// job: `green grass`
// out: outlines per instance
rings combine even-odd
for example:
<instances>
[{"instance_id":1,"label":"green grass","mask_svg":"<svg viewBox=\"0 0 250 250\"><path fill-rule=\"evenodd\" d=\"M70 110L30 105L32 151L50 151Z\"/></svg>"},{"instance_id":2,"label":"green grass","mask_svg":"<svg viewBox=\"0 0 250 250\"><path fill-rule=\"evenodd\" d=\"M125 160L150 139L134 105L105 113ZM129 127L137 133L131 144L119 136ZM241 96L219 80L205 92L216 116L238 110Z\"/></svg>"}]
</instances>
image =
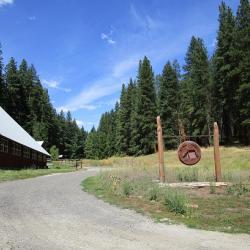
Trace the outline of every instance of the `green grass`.
<instances>
[{"instance_id":1,"label":"green grass","mask_svg":"<svg viewBox=\"0 0 250 250\"><path fill-rule=\"evenodd\" d=\"M200 162L192 167L183 165L178 159L176 150L165 151L164 156L166 177L166 181L170 183L172 182L189 181L203 181L214 182L214 176L213 147L201 148L202 156ZM243 148L233 147L220 147L221 163L223 180L236 183L243 182L250 183L250 148L248 147ZM94 166L113 167L114 169L121 168L133 171L136 176L139 173L144 172L148 175L156 179L158 178L158 154L153 154L151 155L136 157L113 157L102 160L83 160L83 165Z\"/></svg>"},{"instance_id":2,"label":"green grass","mask_svg":"<svg viewBox=\"0 0 250 250\"><path fill-rule=\"evenodd\" d=\"M167 181L172 182L210 181L210 186L198 189L177 189L160 187L156 181L158 177L157 154L138 157L125 157L123 158L115 157L105 160L99 161L98 166L113 166L113 171L105 171L97 176L86 179L83 183L84 190L85 190L108 202L127 208L131 208L137 211L152 217L157 221L166 221L169 223L183 223L190 227L208 230L213 230L232 233L250 233L250 152L249 148L227 148L221 147L221 157L223 180L232 183L227 187L213 187L214 179L213 150L210 148L202 149L202 161L197 165L193 167L187 167L180 164L175 151L165 152L166 173Z\"/></svg>"},{"instance_id":3,"label":"green grass","mask_svg":"<svg viewBox=\"0 0 250 250\"><path fill-rule=\"evenodd\" d=\"M54 163L47 169L31 169L11 170L0 170L0 182L13 180L30 178L39 176L46 175L54 173L64 173L68 172L75 171L75 169L72 165L68 164L64 164Z\"/></svg>"}]
</instances>

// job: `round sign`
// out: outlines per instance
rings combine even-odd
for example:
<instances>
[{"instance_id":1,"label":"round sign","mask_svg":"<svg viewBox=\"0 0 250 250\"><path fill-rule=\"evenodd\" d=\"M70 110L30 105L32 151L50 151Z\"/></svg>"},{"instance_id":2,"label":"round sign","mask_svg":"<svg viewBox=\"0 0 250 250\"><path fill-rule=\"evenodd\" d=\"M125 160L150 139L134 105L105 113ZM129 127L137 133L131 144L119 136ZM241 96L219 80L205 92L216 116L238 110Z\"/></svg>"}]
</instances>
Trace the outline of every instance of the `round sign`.
<instances>
[{"instance_id":1,"label":"round sign","mask_svg":"<svg viewBox=\"0 0 250 250\"><path fill-rule=\"evenodd\" d=\"M180 161L185 164L188 165L193 165L199 162L201 158L201 150L198 144L192 141L185 141L179 145L178 152L178 156Z\"/></svg>"}]
</instances>

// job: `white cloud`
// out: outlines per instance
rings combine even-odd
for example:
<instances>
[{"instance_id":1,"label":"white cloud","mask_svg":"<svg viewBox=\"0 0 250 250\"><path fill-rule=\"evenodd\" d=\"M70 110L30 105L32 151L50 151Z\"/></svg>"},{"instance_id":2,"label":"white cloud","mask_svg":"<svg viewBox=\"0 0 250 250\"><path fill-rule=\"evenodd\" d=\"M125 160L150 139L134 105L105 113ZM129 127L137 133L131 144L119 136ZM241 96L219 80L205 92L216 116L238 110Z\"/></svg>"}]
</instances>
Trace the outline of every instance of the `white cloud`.
<instances>
[{"instance_id":1,"label":"white cloud","mask_svg":"<svg viewBox=\"0 0 250 250\"><path fill-rule=\"evenodd\" d=\"M118 63L113 67L112 74L113 77L121 77L126 73L136 66L138 65L138 61L140 57L141 56L134 56L130 58L129 58Z\"/></svg>"},{"instance_id":2,"label":"white cloud","mask_svg":"<svg viewBox=\"0 0 250 250\"><path fill-rule=\"evenodd\" d=\"M0 7L1 7L5 5L13 4L14 2L14 0L0 0Z\"/></svg>"},{"instance_id":3,"label":"white cloud","mask_svg":"<svg viewBox=\"0 0 250 250\"><path fill-rule=\"evenodd\" d=\"M86 131L91 131L91 130L93 127L93 125L96 129L98 127L98 123L100 122L96 121L93 121L95 122L83 122L83 126Z\"/></svg>"},{"instance_id":4,"label":"white cloud","mask_svg":"<svg viewBox=\"0 0 250 250\"><path fill-rule=\"evenodd\" d=\"M147 14L148 15L143 15L137 11L134 5L132 3L130 6L130 13L134 21L135 25L147 31L148 31L161 27L161 22L152 18L152 17Z\"/></svg>"},{"instance_id":5,"label":"white cloud","mask_svg":"<svg viewBox=\"0 0 250 250\"><path fill-rule=\"evenodd\" d=\"M112 35L114 31L113 29L108 33L110 34L101 33L101 39L108 42L108 43L112 45L116 43L116 41L112 39Z\"/></svg>"},{"instance_id":6,"label":"white cloud","mask_svg":"<svg viewBox=\"0 0 250 250\"><path fill-rule=\"evenodd\" d=\"M64 111L62 112L75 111L80 109L93 110L97 108L97 105L86 104L79 102L78 101L79 105L79 106L76 107L74 104L70 104L70 103L64 106L60 106L56 108L57 112ZM75 98L77 98L76 96Z\"/></svg>"},{"instance_id":7,"label":"white cloud","mask_svg":"<svg viewBox=\"0 0 250 250\"><path fill-rule=\"evenodd\" d=\"M96 103L96 101L104 97L109 96L116 93L120 91L121 85L123 83L128 82L130 76L131 76L130 72L137 67L139 58L135 56L124 60L114 65L109 75L88 84L85 84L90 87L85 88L76 96L69 100L66 104L62 106L57 108L58 111L62 110L67 111L69 110L74 111L82 109L92 110L102 106L102 102Z\"/></svg>"},{"instance_id":8,"label":"white cloud","mask_svg":"<svg viewBox=\"0 0 250 250\"><path fill-rule=\"evenodd\" d=\"M33 21L35 21L36 20L36 16L28 16L28 20Z\"/></svg>"},{"instance_id":9,"label":"white cloud","mask_svg":"<svg viewBox=\"0 0 250 250\"><path fill-rule=\"evenodd\" d=\"M60 90L66 92L71 92L71 89L69 88L65 88L60 86L60 82L56 80L47 80L43 79L42 82L45 85L49 88L54 89Z\"/></svg>"},{"instance_id":10,"label":"white cloud","mask_svg":"<svg viewBox=\"0 0 250 250\"><path fill-rule=\"evenodd\" d=\"M80 120L76 120L77 125L80 127L82 127L84 123L84 122Z\"/></svg>"},{"instance_id":11,"label":"white cloud","mask_svg":"<svg viewBox=\"0 0 250 250\"><path fill-rule=\"evenodd\" d=\"M214 38L211 44L211 47L215 47L217 44L217 40L218 39Z\"/></svg>"},{"instance_id":12,"label":"white cloud","mask_svg":"<svg viewBox=\"0 0 250 250\"><path fill-rule=\"evenodd\" d=\"M53 88L57 88L59 86L59 82L55 80L44 80L46 79L42 80L42 82L46 84L48 87Z\"/></svg>"},{"instance_id":13,"label":"white cloud","mask_svg":"<svg viewBox=\"0 0 250 250\"><path fill-rule=\"evenodd\" d=\"M69 100L69 102L65 105L61 107L57 108L60 110L61 109L75 111L80 109L84 109L91 110L95 109L98 107L93 103L97 100L101 98L112 94L120 90L120 83L119 85L114 83L112 78L107 78L105 79L101 79L92 84L87 84L91 87L83 89L80 94Z\"/></svg>"},{"instance_id":14,"label":"white cloud","mask_svg":"<svg viewBox=\"0 0 250 250\"><path fill-rule=\"evenodd\" d=\"M72 97L63 104L61 108L67 110L76 111L80 109L96 109L100 107L104 107L107 108L106 100L114 94L120 93L122 83L127 83L130 77L135 77L139 60L143 59L144 55L148 56L153 66L161 69L167 60L172 60L180 55L185 53L189 41L193 34L197 34L202 37L204 34L208 34L213 31L213 27L204 29L204 25L196 24L185 29L185 32L181 32L173 33L172 29L161 20L152 17L147 14L143 15L137 11L132 4L130 7L130 13L132 17L132 23L131 30L127 31L119 32L119 46L110 52L107 62L107 66L108 70L97 79L89 80L91 81L81 83L85 87L77 95ZM101 39L106 41L113 36L114 29L112 29L108 34L104 33L101 34ZM159 30L162 30L161 36L159 36ZM105 101L101 99L105 97ZM133 28L137 26L136 30Z\"/></svg>"}]
</instances>

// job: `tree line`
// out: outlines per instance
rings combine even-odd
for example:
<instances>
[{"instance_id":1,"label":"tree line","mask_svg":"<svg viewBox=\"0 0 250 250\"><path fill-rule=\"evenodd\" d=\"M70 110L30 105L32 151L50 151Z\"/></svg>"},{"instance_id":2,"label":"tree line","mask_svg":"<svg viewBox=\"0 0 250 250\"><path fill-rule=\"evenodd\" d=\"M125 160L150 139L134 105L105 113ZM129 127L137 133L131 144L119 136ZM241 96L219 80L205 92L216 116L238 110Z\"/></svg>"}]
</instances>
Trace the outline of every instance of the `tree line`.
<instances>
[{"instance_id":1,"label":"tree line","mask_svg":"<svg viewBox=\"0 0 250 250\"><path fill-rule=\"evenodd\" d=\"M52 146L56 146L59 150L60 154L67 158L81 158L85 157L84 148L87 134L83 127L79 128L69 112L68 111L65 115L63 111L57 113L50 101L47 89L44 89L33 65L28 65L27 61L23 59L18 67L17 63L14 58L11 58L6 66L4 67L2 53L0 46L0 106L4 108L9 115L16 121L30 134L37 140L44 141L44 146L48 151Z\"/></svg>"},{"instance_id":2,"label":"tree line","mask_svg":"<svg viewBox=\"0 0 250 250\"><path fill-rule=\"evenodd\" d=\"M87 158L105 158L116 154L123 155L138 155L154 153L156 145L156 116L160 114L162 122L164 135L167 136L165 143L166 148L176 148L179 142L179 136L190 136L201 145L205 146L210 144L210 139L213 129L213 122L217 120L221 133L221 144L230 145L235 143L249 145L250 141L250 5L248 0L241 0L235 16L232 9L223 2L219 5L219 26L217 34L215 50L210 58L204 42L200 37L192 37L185 57L185 64L181 70L177 61L167 62L160 75L154 75L150 60L146 57L139 62L138 73L136 80L131 79L127 85L123 84L119 101L112 110L102 115L97 130L93 127L86 139L85 152ZM209 135L203 137L199 135Z\"/></svg>"},{"instance_id":3,"label":"tree line","mask_svg":"<svg viewBox=\"0 0 250 250\"><path fill-rule=\"evenodd\" d=\"M45 148L48 149L54 145L59 149L59 153L68 158L80 158L84 157L96 159L105 158L114 155L138 155L154 153L156 146L156 116L160 114L165 138L165 147L170 149L178 146L180 136L184 137L189 135L202 146L210 145L210 137L200 137L200 135L211 135L213 128L213 122L217 120L221 133L221 143L228 145L235 143L249 145L250 141L250 5L248 0L241 0L236 15L234 15L232 9L223 2L219 7L219 25L214 53L209 57L204 41L198 37L192 37L185 58L185 65L181 68L176 60L172 62L168 61L159 75L155 75L150 62L147 56L139 62L137 79L131 79L127 85L123 84L119 101L111 111L104 113L101 117L98 128L94 128L88 133L82 128L78 127L70 112L65 115L63 111L57 113L50 101L47 89L43 88L34 66L29 64L24 60L18 65L14 58L11 58L7 65L3 64L2 52L0 46L0 105L28 132L37 140L45 140Z\"/></svg>"}]
</instances>

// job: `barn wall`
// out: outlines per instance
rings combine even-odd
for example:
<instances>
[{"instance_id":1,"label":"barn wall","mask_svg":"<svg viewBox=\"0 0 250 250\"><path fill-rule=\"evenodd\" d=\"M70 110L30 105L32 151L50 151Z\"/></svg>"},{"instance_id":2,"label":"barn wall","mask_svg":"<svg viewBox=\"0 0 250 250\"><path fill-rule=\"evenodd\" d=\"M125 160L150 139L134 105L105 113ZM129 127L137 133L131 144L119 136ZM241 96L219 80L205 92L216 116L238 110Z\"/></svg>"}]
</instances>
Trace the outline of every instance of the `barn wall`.
<instances>
[{"instance_id":1,"label":"barn wall","mask_svg":"<svg viewBox=\"0 0 250 250\"><path fill-rule=\"evenodd\" d=\"M8 140L8 153L2 152L0 150L0 169L14 169L29 168L33 167L42 168L47 168L46 163L46 158L43 157L43 159L39 161L38 159L32 159L32 149L30 149L31 153L29 158L24 158L23 153L25 146L21 145L21 156L13 155L12 148L14 144L14 142L6 138L2 137L3 138Z\"/></svg>"}]
</instances>

